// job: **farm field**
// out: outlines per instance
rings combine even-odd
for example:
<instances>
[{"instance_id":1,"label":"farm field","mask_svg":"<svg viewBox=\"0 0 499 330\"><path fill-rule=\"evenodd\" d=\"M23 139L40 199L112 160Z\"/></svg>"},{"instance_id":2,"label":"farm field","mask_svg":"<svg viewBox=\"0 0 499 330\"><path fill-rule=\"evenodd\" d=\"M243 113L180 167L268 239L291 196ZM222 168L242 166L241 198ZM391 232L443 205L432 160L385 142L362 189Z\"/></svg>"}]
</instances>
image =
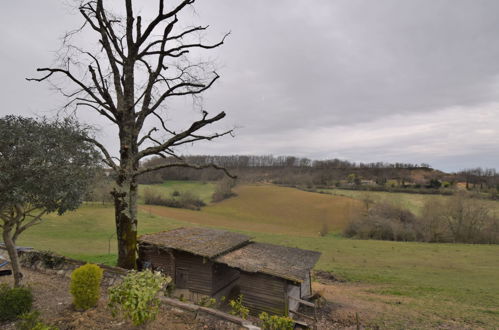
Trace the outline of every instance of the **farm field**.
<instances>
[{"instance_id":1,"label":"farm field","mask_svg":"<svg viewBox=\"0 0 499 330\"><path fill-rule=\"evenodd\" d=\"M139 230L141 234L185 226L199 225L232 230L247 233L259 241L298 247L323 252L316 269L330 271L339 278L348 282L318 288L330 299L359 312L360 317L367 325L385 328L499 328L499 245L438 244L356 240L342 238L338 233L353 214L362 210L362 202L348 197L305 192L291 188L263 185L259 186L240 186L236 191L238 196L196 211L144 205L140 207ZM61 216L49 216L46 222L27 231L20 238L20 244L33 246L39 249L47 249L72 257L90 261L110 263L114 262L116 250L115 245L113 209L112 205L86 204L77 211ZM325 220L331 232L323 237L318 236L318 231ZM422 196L418 195L384 193L394 195Z\"/></svg>"},{"instance_id":2,"label":"farm field","mask_svg":"<svg viewBox=\"0 0 499 330\"><path fill-rule=\"evenodd\" d=\"M353 199L339 196L334 196L323 194L313 194L296 189L269 185L238 186L235 190L238 196L205 207L200 211L194 211L183 209L177 209L146 205L138 207L143 211L158 215L201 225L216 226L235 229L242 229L259 232L265 232L311 236L317 236L322 226L326 224L330 231L341 231L351 218L355 216L362 210L362 202Z\"/></svg>"}]
</instances>

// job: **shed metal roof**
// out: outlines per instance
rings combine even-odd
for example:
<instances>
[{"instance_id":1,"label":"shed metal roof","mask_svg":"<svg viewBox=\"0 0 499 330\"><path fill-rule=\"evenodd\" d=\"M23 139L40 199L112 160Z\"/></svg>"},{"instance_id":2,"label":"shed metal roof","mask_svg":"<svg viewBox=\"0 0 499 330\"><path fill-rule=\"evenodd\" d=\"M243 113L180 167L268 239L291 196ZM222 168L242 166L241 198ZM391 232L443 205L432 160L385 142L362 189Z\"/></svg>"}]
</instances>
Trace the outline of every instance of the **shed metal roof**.
<instances>
[{"instance_id":1,"label":"shed metal roof","mask_svg":"<svg viewBox=\"0 0 499 330\"><path fill-rule=\"evenodd\" d=\"M263 243L251 243L247 245L216 258L215 262L220 262L247 272L257 272L275 276L297 282L303 282L320 257L321 253L314 251Z\"/></svg>"},{"instance_id":2,"label":"shed metal roof","mask_svg":"<svg viewBox=\"0 0 499 330\"><path fill-rule=\"evenodd\" d=\"M249 241L252 237L245 235L222 230L210 229L204 228L193 227L189 228L179 228L167 231L139 236L139 243L142 242L179 250L187 252L204 257L213 258L241 246Z\"/></svg>"}]
</instances>

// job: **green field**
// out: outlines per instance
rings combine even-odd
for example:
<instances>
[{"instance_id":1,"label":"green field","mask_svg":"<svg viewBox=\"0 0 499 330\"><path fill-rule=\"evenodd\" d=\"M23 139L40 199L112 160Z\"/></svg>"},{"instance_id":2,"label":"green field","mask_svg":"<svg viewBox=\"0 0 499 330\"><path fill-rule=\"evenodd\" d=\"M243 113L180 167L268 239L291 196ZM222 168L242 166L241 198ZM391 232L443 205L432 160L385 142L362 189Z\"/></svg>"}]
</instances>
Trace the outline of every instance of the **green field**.
<instances>
[{"instance_id":1,"label":"green field","mask_svg":"<svg viewBox=\"0 0 499 330\"><path fill-rule=\"evenodd\" d=\"M338 233L347 218L364 206L360 201L345 197L305 192L296 189L263 185L237 187L238 196L206 207L199 211L180 210L156 206L141 206L139 217L139 233L148 233L182 226L201 225L239 231L254 236L255 240L315 250L323 253L316 268L329 271L349 282L337 286L352 288L351 297L357 306L365 304L377 312L366 323L384 328L499 328L499 245L438 244L356 240L342 238ZM77 211L61 216L49 216L44 223L29 230L21 236L20 244L33 246L39 249L48 249L73 257L90 261L112 263L116 254L114 228L113 209L110 205L86 204ZM332 231L325 237L318 236L317 229L326 220ZM401 198L422 197L418 195L383 193ZM335 215L334 209L340 210Z\"/></svg>"}]
</instances>

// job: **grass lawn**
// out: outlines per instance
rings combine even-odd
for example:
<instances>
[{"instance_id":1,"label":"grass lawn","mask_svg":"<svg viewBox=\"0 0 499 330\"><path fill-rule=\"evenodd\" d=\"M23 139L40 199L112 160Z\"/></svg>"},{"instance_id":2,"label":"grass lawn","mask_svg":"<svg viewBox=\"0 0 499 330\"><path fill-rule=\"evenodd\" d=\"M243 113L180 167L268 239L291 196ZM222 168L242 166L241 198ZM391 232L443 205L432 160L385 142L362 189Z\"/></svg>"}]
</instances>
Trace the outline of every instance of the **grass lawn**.
<instances>
[{"instance_id":1,"label":"grass lawn","mask_svg":"<svg viewBox=\"0 0 499 330\"><path fill-rule=\"evenodd\" d=\"M148 233L183 226L200 225L233 230L249 234L259 241L298 247L323 252L316 268L329 271L349 282L345 284L356 288L355 299L372 304L380 305L382 310L370 324L384 328L499 328L499 245L441 244L415 243L347 239L340 237L337 233L347 216L360 205L358 201L345 197L304 192L296 189L262 185L258 186L242 186L237 189L238 196L206 207L199 211L180 210L156 206L141 206L139 217L139 233ZM32 246L38 249L48 249L72 257L94 262L112 263L116 257L113 210L112 205L86 204L78 210L61 216L49 216L43 224L30 228L21 236L19 244ZM327 218L332 232L324 237L317 236L317 227ZM389 194L394 195L414 196L407 194Z\"/></svg>"}]
</instances>

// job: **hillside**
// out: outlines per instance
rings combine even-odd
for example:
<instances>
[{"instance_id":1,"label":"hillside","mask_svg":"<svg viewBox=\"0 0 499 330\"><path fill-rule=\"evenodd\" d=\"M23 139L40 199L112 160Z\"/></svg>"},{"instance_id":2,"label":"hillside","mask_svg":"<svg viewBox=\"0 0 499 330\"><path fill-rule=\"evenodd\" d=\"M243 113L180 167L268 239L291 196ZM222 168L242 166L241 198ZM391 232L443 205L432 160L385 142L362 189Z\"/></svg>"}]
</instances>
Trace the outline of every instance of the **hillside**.
<instances>
[{"instance_id":1,"label":"hillside","mask_svg":"<svg viewBox=\"0 0 499 330\"><path fill-rule=\"evenodd\" d=\"M361 201L346 197L314 193L268 185L242 186L237 189L238 196L204 208L200 212L155 206L141 206L139 217L139 233L155 232L182 226L202 225L228 229L246 233L259 241L321 251L322 255L316 269L330 272L346 282L314 286L335 304L336 316L352 317L357 312L364 324L386 328L436 328L499 328L499 282L497 282L499 245L442 244L416 243L347 239L341 237L337 234L352 211L363 206ZM87 204L78 210L60 217L51 215L46 222L27 231L20 239L20 244L33 246L40 249L48 249L73 257L91 261L114 263L116 256L113 210L111 205ZM317 232L325 218L332 231L327 235L321 238ZM408 198L417 195L392 193L387 196Z\"/></svg>"},{"instance_id":2,"label":"hillside","mask_svg":"<svg viewBox=\"0 0 499 330\"><path fill-rule=\"evenodd\" d=\"M181 209L176 209L157 206L144 205L139 207L142 211L165 217L202 225L205 225L262 232L296 234L315 237L325 223L331 231L338 231L342 230L350 218L356 216L362 209L361 202L348 197L309 193L298 189L266 185L245 185L236 187L234 191L238 196L204 207L201 212Z\"/></svg>"}]
</instances>

